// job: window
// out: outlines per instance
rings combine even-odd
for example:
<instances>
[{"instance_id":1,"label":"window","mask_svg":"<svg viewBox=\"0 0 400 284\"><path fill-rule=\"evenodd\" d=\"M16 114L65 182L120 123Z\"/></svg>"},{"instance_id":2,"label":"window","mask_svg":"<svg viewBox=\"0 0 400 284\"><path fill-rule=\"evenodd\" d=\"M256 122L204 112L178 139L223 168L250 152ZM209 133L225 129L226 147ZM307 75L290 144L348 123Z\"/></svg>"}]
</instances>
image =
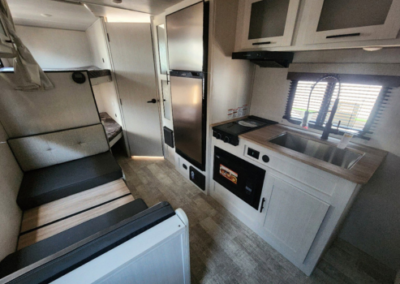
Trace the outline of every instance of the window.
<instances>
[{"instance_id":1,"label":"window","mask_svg":"<svg viewBox=\"0 0 400 284\"><path fill-rule=\"evenodd\" d=\"M341 83L341 89L338 108L332 123L332 129L337 130L340 135L346 131L362 138L369 139L367 134L371 134L379 112L383 109L386 101L390 92L390 88L375 84L374 85L349 83ZM335 81L327 82L321 81L315 88L311 96L309 110L309 127L322 130L329 118L331 109L338 94L338 85ZM292 80L284 118L293 123L300 124L306 111L311 87L314 85L315 81Z\"/></svg>"}]
</instances>

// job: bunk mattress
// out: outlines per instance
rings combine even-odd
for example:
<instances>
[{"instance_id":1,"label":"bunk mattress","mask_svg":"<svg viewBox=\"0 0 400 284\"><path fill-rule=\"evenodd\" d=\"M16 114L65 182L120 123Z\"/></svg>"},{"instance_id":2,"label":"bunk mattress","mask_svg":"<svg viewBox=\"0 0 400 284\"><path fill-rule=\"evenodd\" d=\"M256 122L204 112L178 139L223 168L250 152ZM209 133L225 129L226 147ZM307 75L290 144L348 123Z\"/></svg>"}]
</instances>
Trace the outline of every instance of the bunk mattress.
<instances>
[{"instance_id":1,"label":"bunk mattress","mask_svg":"<svg viewBox=\"0 0 400 284\"><path fill-rule=\"evenodd\" d=\"M105 112L101 112L100 115L101 120L105 128L108 140L110 142L116 138L117 136L121 137L122 132L122 128L109 114Z\"/></svg>"}]
</instances>

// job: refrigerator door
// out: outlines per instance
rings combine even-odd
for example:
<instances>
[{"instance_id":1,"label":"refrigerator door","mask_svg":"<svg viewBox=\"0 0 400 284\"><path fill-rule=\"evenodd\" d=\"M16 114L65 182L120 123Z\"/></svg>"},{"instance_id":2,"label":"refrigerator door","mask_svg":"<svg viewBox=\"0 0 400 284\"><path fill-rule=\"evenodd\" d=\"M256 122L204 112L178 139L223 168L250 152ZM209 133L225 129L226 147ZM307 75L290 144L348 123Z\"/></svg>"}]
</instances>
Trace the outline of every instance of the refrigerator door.
<instances>
[{"instance_id":1,"label":"refrigerator door","mask_svg":"<svg viewBox=\"0 0 400 284\"><path fill-rule=\"evenodd\" d=\"M175 139L176 152L200 169L204 169L203 160L203 80L201 72L199 76L189 76L184 77L174 76L175 72L171 72L171 83L172 105ZM180 73L187 74L192 72L182 72Z\"/></svg>"},{"instance_id":2,"label":"refrigerator door","mask_svg":"<svg viewBox=\"0 0 400 284\"><path fill-rule=\"evenodd\" d=\"M204 5L202 1L200 3L193 5L169 15L166 18L168 44L169 62L170 70L203 71L203 23Z\"/></svg>"}]
</instances>

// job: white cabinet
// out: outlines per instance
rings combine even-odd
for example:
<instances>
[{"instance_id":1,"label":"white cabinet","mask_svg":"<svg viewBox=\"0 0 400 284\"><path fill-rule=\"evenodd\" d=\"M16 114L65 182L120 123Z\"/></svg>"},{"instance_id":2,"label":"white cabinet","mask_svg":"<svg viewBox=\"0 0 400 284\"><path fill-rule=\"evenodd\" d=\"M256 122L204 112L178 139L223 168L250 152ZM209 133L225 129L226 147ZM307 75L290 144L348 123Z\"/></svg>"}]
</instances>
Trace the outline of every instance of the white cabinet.
<instances>
[{"instance_id":1,"label":"white cabinet","mask_svg":"<svg viewBox=\"0 0 400 284\"><path fill-rule=\"evenodd\" d=\"M221 148L265 170L266 172L259 208L256 210L225 188L216 182L211 187L210 192L213 198L217 199L223 206L260 236L280 253L300 269L307 275L311 274L317 264L319 259L331 240L335 237L340 224L344 219L360 187L355 183L282 155L274 151L241 138L237 147L233 146L213 138L213 145ZM249 148L260 153L258 156L249 156ZM262 159L266 155L269 159Z\"/></svg>"},{"instance_id":2,"label":"white cabinet","mask_svg":"<svg viewBox=\"0 0 400 284\"><path fill-rule=\"evenodd\" d=\"M262 212L262 232L263 236L269 243L286 256L290 255L293 260L300 263L304 261L307 255L330 206L330 205L307 193L301 189L287 182L270 174L264 187L263 198L264 207Z\"/></svg>"},{"instance_id":3,"label":"white cabinet","mask_svg":"<svg viewBox=\"0 0 400 284\"><path fill-rule=\"evenodd\" d=\"M374 0L306 0L304 10L307 15L303 18L308 22L303 26L306 30L306 40L305 44L315 44L345 42L355 42L365 40L372 40L395 39L400 29L400 0L382 0L378 1Z\"/></svg>"},{"instance_id":4,"label":"white cabinet","mask_svg":"<svg viewBox=\"0 0 400 284\"><path fill-rule=\"evenodd\" d=\"M300 0L242 0L240 2L237 27L237 49L245 49L264 48L284 46L290 46L291 44Z\"/></svg>"}]
</instances>

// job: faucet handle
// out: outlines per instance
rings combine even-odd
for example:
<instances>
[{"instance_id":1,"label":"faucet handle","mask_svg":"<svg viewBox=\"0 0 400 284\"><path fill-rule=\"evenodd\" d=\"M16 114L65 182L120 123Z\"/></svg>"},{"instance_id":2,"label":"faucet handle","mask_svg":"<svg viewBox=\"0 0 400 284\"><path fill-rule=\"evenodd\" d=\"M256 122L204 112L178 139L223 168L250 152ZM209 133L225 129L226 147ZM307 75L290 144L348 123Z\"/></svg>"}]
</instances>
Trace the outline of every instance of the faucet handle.
<instances>
[{"instance_id":1,"label":"faucet handle","mask_svg":"<svg viewBox=\"0 0 400 284\"><path fill-rule=\"evenodd\" d=\"M336 131L336 133L339 133L339 129L341 122L341 120L339 120Z\"/></svg>"}]
</instances>

